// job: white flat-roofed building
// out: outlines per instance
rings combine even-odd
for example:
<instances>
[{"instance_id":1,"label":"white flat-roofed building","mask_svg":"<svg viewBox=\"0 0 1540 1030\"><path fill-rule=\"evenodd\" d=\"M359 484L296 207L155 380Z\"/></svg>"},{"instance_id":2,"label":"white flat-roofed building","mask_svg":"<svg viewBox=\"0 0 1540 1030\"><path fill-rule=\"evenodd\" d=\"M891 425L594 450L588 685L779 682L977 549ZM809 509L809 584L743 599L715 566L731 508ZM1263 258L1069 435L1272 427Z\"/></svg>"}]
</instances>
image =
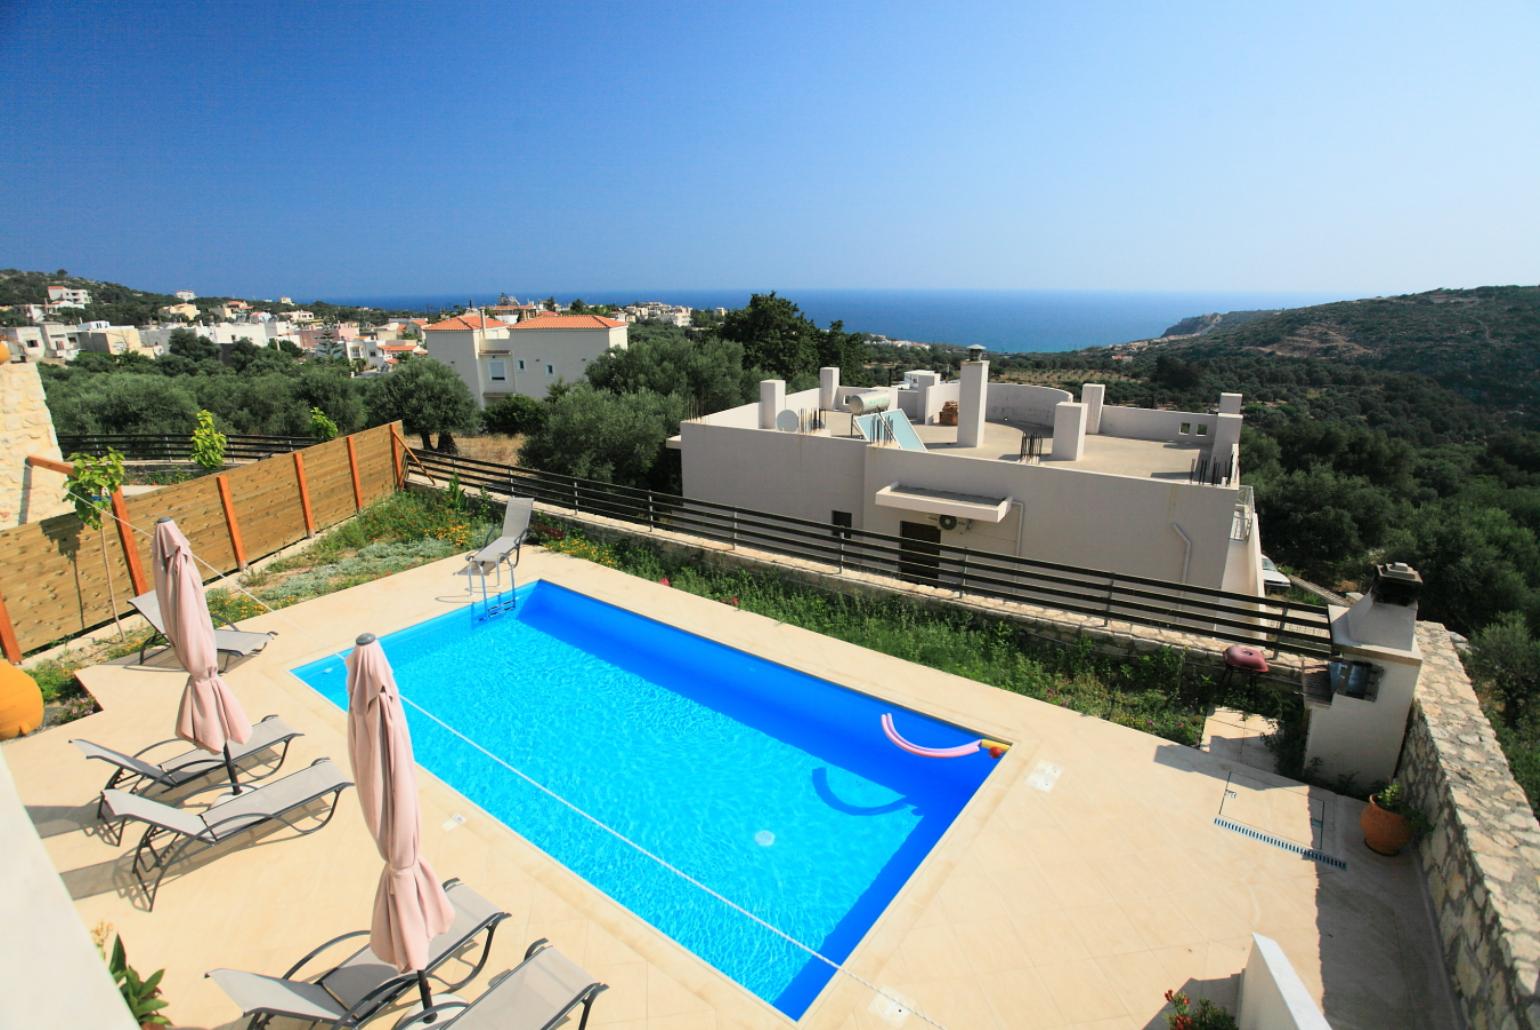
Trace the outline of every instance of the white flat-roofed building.
<instances>
[{"instance_id":1,"label":"white flat-roofed building","mask_svg":"<svg viewBox=\"0 0 1540 1030\"><path fill-rule=\"evenodd\" d=\"M684 494L688 497L901 537L919 550L935 543L1258 595L1262 594L1260 534L1249 489L1239 483L1240 394L1223 394L1213 412L1183 412L1104 405L1101 384L1085 384L1078 400L1063 389L988 381L988 361L968 361L958 381L944 382L935 371L910 372L898 386L867 389L841 387L837 369L823 369L820 387L787 396L780 380L763 382L760 401L686 421L670 445L681 450Z\"/></svg>"},{"instance_id":2,"label":"white flat-roofed building","mask_svg":"<svg viewBox=\"0 0 1540 1030\"><path fill-rule=\"evenodd\" d=\"M91 302L91 295L89 290L55 284L47 286L47 298L50 305L55 308L65 307L82 308L89 306Z\"/></svg>"},{"instance_id":3,"label":"white flat-roofed building","mask_svg":"<svg viewBox=\"0 0 1540 1030\"><path fill-rule=\"evenodd\" d=\"M98 323L88 323L76 332L78 351L83 352L97 352L117 355L134 353L154 356L154 347L145 344L137 327L129 326L103 326Z\"/></svg>"},{"instance_id":4,"label":"white flat-roofed building","mask_svg":"<svg viewBox=\"0 0 1540 1030\"><path fill-rule=\"evenodd\" d=\"M583 377L588 363L608 350L627 347L626 325L614 319L588 314L537 314L512 324L474 312L447 319L426 327L425 336L427 354L453 367L482 406L498 397L515 393L543 399L555 382L575 382Z\"/></svg>"},{"instance_id":5,"label":"white flat-roofed building","mask_svg":"<svg viewBox=\"0 0 1540 1030\"><path fill-rule=\"evenodd\" d=\"M197 299L197 295L194 291L186 290L175 291L174 295L179 301L186 302L191 302Z\"/></svg>"}]
</instances>

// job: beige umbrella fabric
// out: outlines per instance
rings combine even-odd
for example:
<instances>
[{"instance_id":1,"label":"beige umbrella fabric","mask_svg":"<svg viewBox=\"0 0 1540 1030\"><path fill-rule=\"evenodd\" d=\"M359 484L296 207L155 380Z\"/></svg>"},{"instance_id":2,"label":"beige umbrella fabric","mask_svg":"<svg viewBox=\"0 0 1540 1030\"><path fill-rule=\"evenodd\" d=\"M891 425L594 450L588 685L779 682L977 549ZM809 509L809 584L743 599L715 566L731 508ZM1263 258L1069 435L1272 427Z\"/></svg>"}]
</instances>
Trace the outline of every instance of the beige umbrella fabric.
<instances>
[{"instance_id":1,"label":"beige umbrella fabric","mask_svg":"<svg viewBox=\"0 0 1540 1030\"><path fill-rule=\"evenodd\" d=\"M348 658L348 746L356 787L366 822L386 863L375 897L370 943L375 954L401 971L424 970L432 938L451 928L455 910L428 862L420 853L420 818L414 756L407 723L394 677L381 645L372 634L364 634ZM421 980L427 1005L425 976Z\"/></svg>"},{"instance_id":2,"label":"beige umbrella fabric","mask_svg":"<svg viewBox=\"0 0 1540 1030\"><path fill-rule=\"evenodd\" d=\"M229 758L228 742L244 743L250 738L251 726L243 708L219 675L215 636L202 581L189 542L171 518L165 517L158 521L153 535L152 558L154 584L166 635L181 665L190 673L177 713L176 735L210 752L224 751L232 785L236 785L234 770Z\"/></svg>"}]
</instances>

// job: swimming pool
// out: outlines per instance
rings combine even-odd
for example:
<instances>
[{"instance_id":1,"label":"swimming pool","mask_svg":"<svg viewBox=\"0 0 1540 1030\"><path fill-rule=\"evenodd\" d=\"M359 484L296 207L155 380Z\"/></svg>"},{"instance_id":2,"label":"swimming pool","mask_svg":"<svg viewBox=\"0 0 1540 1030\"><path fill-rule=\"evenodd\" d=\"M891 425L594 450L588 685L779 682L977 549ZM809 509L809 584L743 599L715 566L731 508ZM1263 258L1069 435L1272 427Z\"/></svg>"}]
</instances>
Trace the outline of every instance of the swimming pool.
<instances>
[{"instance_id":1,"label":"swimming pool","mask_svg":"<svg viewBox=\"0 0 1540 1030\"><path fill-rule=\"evenodd\" d=\"M879 717L892 711L899 733L920 744L950 747L981 736L668 626L543 580L520 588L515 612L481 622L462 609L382 638L404 698L418 761L515 831L640 917L795 1020L833 975L830 967L640 853L517 777L476 747L422 714L428 713L707 887L838 963L850 953L992 770L994 763L984 752L946 761L904 753L884 737ZM346 670L334 655L293 671L338 706L346 708Z\"/></svg>"}]
</instances>

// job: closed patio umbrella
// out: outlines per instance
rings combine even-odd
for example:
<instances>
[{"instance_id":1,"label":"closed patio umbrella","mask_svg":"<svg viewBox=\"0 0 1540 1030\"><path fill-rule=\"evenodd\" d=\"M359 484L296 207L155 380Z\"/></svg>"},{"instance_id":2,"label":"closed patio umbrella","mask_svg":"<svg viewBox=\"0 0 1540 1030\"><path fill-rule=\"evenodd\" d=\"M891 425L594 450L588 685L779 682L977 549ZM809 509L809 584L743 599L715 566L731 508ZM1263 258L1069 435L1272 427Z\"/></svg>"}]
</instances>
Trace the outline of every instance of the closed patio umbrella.
<instances>
[{"instance_id":1,"label":"closed patio umbrella","mask_svg":"<svg viewBox=\"0 0 1540 1030\"><path fill-rule=\"evenodd\" d=\"M348 659L348 748L357 791L367 825L386 864L377 887L369 942L375 953L402 973L416 970L424 1008L432 1004L425 971L431 939L449 929L454 920L454 909L427 860L420 853L420 820L414 757L409 731L392 670L374 634L363 634Z\"/></svg>"},{"instance_id":2,"label":"closed patio umbrella","mask_svg":"<svg viewBox=\"0 0 1540 1030\"><path fill-rule=\"evenodd\" d=\"M251 725L241 706L219 675L214 631L202 582L189 542L169 516L158 520L153 537L152 556L154 586L164 621L164 632L182 666L190 674L177 712L176 735L210 752L222 752L233 790L240 792L228 742L245 743L251 735Z\"/></svg>"}]
</instances>

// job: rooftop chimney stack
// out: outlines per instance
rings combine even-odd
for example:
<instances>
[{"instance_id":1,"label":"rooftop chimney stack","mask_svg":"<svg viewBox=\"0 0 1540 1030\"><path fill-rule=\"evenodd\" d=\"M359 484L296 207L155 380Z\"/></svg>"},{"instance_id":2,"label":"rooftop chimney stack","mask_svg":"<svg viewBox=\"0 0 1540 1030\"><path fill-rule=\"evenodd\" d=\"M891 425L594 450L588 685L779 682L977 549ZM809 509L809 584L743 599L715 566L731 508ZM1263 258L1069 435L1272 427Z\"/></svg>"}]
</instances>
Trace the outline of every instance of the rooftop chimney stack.
<instances>
[{"instance_id":1,"label":"rooftop chimney stack","mask_svg":"<svg viewBox=\"0 0 1540 1030\"><path fill-rule=\"evenodd\" d=\"M836 367L822 367L819 372L820 380L819 406L822 411L835 410L835 400L840 384L840 369Z\"/></svg>"},{"instance_id":2,"label":"rooftop chimney stack","mask_svg":"<svg viewBox=\"0 0 1540 1030\"><path fill-rule=\"evenodd\" d=\"M985 424L985 406L988 383L988 362L983 360L969 360L962 363L959 389L957 438L959 445L966 447L977 447L982 444ZM983 348L977 348L981 354Z\"/></svg>"},{"instance_id":3,"label":"rooftop chimney stack","mask_svg":"<svg viewBox=\"0 0 1540 1030\"><path fill-rule=\"evenodd\" d=\"M1398 562L1376 566L1373 586L1348 612L1348 628L1354 640L1360 643L1411 651L1414 646L1416 617L1422 580L1417 571L1407 564Z\"/></svg>"},{"instance_id":4,"label":"rooftop chimney stack","mask_svg":"<svg viewBox=\"0 0 1540 1030\"><path fill-rule=\"evenodd\" d=\"M762 380L759 385L759 429L776 429L776 417L785 407L785 380Z\"/></svg>"}]
</instances>

